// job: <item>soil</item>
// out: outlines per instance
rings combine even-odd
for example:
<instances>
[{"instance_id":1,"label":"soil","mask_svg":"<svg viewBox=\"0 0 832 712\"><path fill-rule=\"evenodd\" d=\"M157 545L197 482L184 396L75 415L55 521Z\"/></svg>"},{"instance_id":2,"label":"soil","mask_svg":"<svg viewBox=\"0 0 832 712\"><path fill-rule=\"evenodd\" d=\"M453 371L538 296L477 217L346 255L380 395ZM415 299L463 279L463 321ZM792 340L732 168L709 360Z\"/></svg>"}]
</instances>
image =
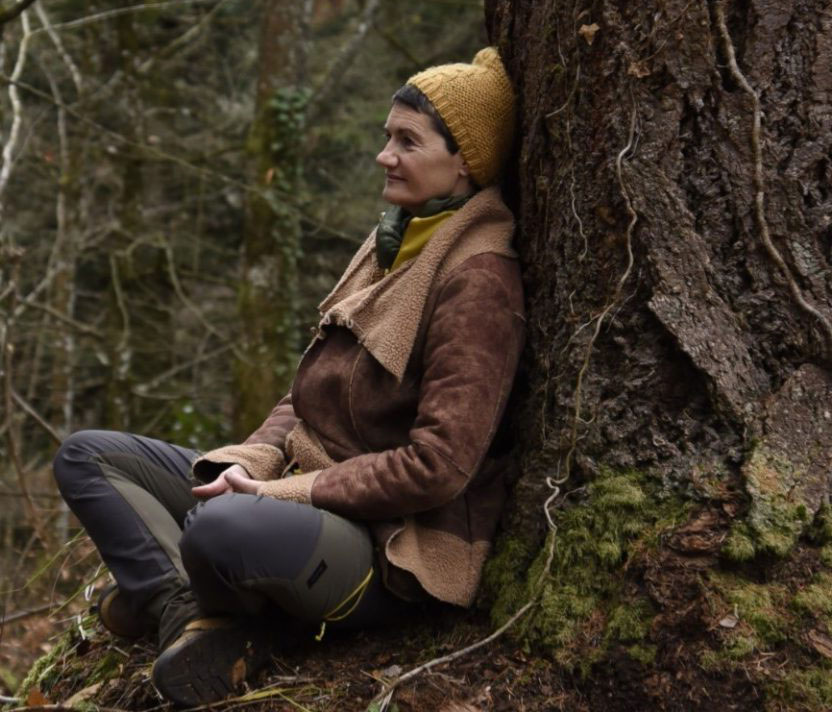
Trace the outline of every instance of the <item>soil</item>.
<instances>
[{"instance_id":1,"label":"soil","mask_svg":"<svg viewBox=\"0 0 832 712\"><path fill-rule=\"evenodd\" d=\"M492 712L517 711L624 712L662 710L681 712L719 708L739 711L824 709L807 703L781 703L766 691L767 682L785 677L791 669L816 664L825 648L802 645L811 627L820 641L830 640L813 619L792 620L796 627L782 644L715 667L702 664L704 652L723 650L726 640L737 632L719 621L729 612L706 572L716 563L701 554L690 556L665 548L653 558L632 561L627 575L638 581L660 610L645 641L656 647L655 661L646 665L633 657L623 645L613 646L583 674L560 667L550 656L531 651L507 636L448 664L436 667L396 690L390 709L400 712ZM365 711L382 689L382 681L392 679L421 663L454 652L490 634L491 629L486 613L434 607L397 627L358 633L327 631L321 643L308 631L287 631L275 649L272 664L251 682L247 697L230 699L216 706L219 710L243 707L254 710ZM70 644L41 684L18 708L21 712L48 705L77 708L83 701L107 710L169 710L150 682L150 670L156 653L151 640L116 640L87 615L88 637L83 640L74 622ZM824 569L815 546L803 541L789 560L753 569L749 578L791 591L801 591ZM7 629L0 652L6 661L14 649L44 632L45 619L34 617ZM749 625L741 611L737 630Z\"/></svg>"}]
</instances>

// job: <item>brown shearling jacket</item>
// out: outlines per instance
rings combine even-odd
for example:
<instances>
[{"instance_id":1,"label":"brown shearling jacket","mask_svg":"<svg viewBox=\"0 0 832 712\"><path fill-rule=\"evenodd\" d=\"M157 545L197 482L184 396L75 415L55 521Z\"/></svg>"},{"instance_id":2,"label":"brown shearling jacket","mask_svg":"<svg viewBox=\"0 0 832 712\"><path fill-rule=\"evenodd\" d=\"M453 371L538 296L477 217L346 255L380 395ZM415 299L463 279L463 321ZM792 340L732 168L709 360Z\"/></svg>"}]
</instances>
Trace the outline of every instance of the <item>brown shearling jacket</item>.
<instances>
[{"instance_id":1,"label":"brown shearling jacket","mask_svg":"<svg viewBox=\"0 0 832 712\"><path fill-rule=\"evenodd\" d=\"M305 472L315 471L310 503L348 518L366 522L379 549L387 587L406 599L428 595L465 607L473 601L505 497L504 473L509 463L489 452L511 389L524 339L523 295L518 265L510 244L514 221L494 188L482 190L439 228L419 256L387 276L379 273L370 236L322 307L323 317L319 331L300 363L292 389L242 446L231 446L207 453L195 466L195 474L205 480L233 461L244 465L255 479L269 480L279 476L290 458Z\"/></svg>"}]
</instances>

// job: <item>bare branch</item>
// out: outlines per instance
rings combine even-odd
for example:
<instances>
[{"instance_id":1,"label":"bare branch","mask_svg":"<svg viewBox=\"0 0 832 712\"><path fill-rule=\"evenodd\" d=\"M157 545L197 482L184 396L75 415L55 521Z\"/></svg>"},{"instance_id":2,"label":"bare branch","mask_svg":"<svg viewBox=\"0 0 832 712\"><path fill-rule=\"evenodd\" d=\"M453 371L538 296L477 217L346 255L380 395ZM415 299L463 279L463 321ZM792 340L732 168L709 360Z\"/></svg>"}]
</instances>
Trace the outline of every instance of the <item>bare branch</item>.
<instances>
[{"instance_id":1,"label":"bare branch","mask_svg":"<svg viewBox=\"0 0 832 712\"><path fill-rule=\"evenodd\" d=\"M326 100L333 87L350 66L364 41L372 25L373 19L380 5L380 0L369 0L365 6L355 32L348 42L343 46L331 64L323 81L314 91L310 100L310 107L316 109Z\"/></svg>"},{"instance_id":2,"label":"bare branch","mask_svg":"<svg viewBox=\"0 0 832 712\"><path fill-rule=\"evenodd\" d=\"M21 0L17 4L6 10L0 12L0 26L1 26L13 20L27 9L36 0Z\"/></svg>"},{"instance_id":3,"label":"bare branch","mask_svg":"<svg viewBox=\"0 0 832 712\"><path fill-rule=\"evenodd\" d=\"M40 511L28 491L26 474L20 456L19 445L12 422L14 410L12 406L13 398L12 375L12 368L13 347L10 343L6 343L2 356L3 360L4 390L4 404L5 416L4 427L7 444L7 451L13 468L17 474L19 487L24 499L26 511L36 536L43 542L47 541L44 534L41 522Z\"/></svg>"},{"instance_id":4,"label":"bare branch","mask_svg":"<svg viewBox=\"0 0 832 712\"><path fill-rule=\"evenodd\" d=\"M62 444L63 439L51 425L19 394L11 387L10 391L12 398L25 412L37 422L58 445Z\"/></svg>"},{"instance_id":5,"label":"bare branch","mask_svg":"<svg viewBox=\"0 0 832 712\"><path fill-rule=\"evenodd\" d=\"M245 362L247 360L244 354L234 346L232 342L216 329L204 315L200 309L188 298L183 289L177 275L172 248L168 243L163 246L166 257L168 272L171 282L177 295L182 302L197 318L207 331L221 339L224 343L229 344L237 357Z\"/></svg>"},{"instance_id":6,"label":"bare branch","mask_svg":"<svg viewBox=\"0 0 832 712\"><path fill-rule=\"evenodd\" d=\"M20 132L20 128L22 121L22 106L16 84L22 73L26 63L28 43L31 36L29 19L27 12L22 12L21 16L23 31L23 35L20 41L18 52L9 87L9 94L13 117L8 139L3 147L2 156L2 164L0 164L0 225L2 225L4 208L3 195L8 184L10 177Z\"/></svg>"},{"instance_id":7,"label":"bare branch","mask_svg":"<svg viewBox=\"0 0 832 712\"><path fill-rule=\"evenodd\" d=\"M157 387L164 382L178 373L202 362L209 360L226 352L232 349L233 344L225 344L207 353L202 354L186 362L173 367L167 370L148 381L134 386L132 390L135 395L142 396L146 396L150 390Z\"/></svg>"},{"instance_id":8,"label":"bare branch","mask_svg":"<svg viewBox=\"0 0 832 712\"><path fill-rule=\"evenodd\" d=\"M557 527L551 515L550 508L560 493L559 484L547 477L547 486L553 491L543 504L544 513L550 530L545 564L534 585L529 600L512 615L503 625L488 636L466 647L441 657L433 659L408 671L385 685L382 691L373 701L377 703L379 712L385 712L397 687L434 667L451 662L491 643L505 633L533 607L537 604L544 590L545 581L551 574L551 568L556 548Z\"/></svg>"},{"instance_id":9,"label":"bare branch","mask_svg":"<svg viewBox=\"0 0 832 712\"><path fill-rule=\"evenodd\" d=\"M42 311L71 327L83 334L94 338L98 340L104 340L105 336L101 331L90 325L78 321L49 305L37 302L30 298L25 301L26 305Z\"/></svg>"},{"instance_id":10,"label":"bare branch","mask_svg":"<svg viewBox=\"0 0 832 712\"><path fill-rule=\"evenodd\" d=\"M187 4L210 4L216 0L167 0L166 2L148 3L143 3L132 6L127 6L106 11L68 22L51 26L55 30L73 29L116 17L127 14L148 10L160 9ZM44 28L35 31L33 34L38 34L47 30Z\"/></svg>"},{"instance_id":11,"label":"bare branch","mask_svg":"<svg viewBox=\"0 0 832 712\"><path fill-rule=\"evenodd\" d=\"M155 64L160 59L167 59L171 57L178 51L184 47L201 32L214 18L218 12L229 0L219 0L219 2L195 25L179 36L153 56L146 60L137 70L139 74L146 74Z\"/></svg>"},{"instance_id":12,"label":"bare branch","mask_svg":"<svg viewBox=\"0 0 832 712\"><path fill-rule=\"evenodd\" d=\"M62 42L59 36L55 30L41 2L34 7L36 11L45 31L47 32L64 64L66 65L73 79L78 94L82 94L83 84L82 76L77 66L64 47Z\"/></svg>"}]
</instances>

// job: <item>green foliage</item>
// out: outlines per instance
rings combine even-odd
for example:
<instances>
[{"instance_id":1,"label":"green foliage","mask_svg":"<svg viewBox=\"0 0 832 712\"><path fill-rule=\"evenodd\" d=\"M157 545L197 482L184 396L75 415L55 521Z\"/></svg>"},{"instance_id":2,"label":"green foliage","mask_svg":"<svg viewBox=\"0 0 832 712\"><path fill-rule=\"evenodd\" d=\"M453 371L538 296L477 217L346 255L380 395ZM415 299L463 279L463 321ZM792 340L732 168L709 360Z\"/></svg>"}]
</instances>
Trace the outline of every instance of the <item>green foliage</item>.
<instances>
[{"instance_id":1,"label":"green foliage","mask_svg":"<svg viewBox=\"0 0 832 712\"><path fill-rule=\"evenodd\" d=\"M198 409L191 400L181 400L171 406L170 415L159 427L159 437L195 449L206 450L211 448L228 437L225 424L219 414Z\"/></svg>"},{"instance_id":2,"label":"green foliage","mask_svg":"<svg viewBox=\"0 0 832 712\"><path fill-rule=\"evenodd\" d=\"M18 697L25 699L31 689L36 688L43 690L49 688L54 683L58 668L58 663L64 655L73 649L77 642L75 631L67 631L59 638L50 651L42 656L34 663L16 691Z\"/></svg>"},{"instance_id":3,"label":"green foliage","mask_svg":"<svg viewBox=\"0 0 832 712\"><path fill-rule=\"evenodd\" d=\"M518 632L528 642L550 650L558 661L568 667L579 667L584 671L602 656L608 646L621 642L639 643L647 633L654 613L651 604L628 580L623 567L634 555L647 553L657 547L661 532L683 521L687 507L676 497L665 494L657 480L638 472L618 473L605 472L587 486L584 498L556 512L556 547L550 575L546 577L539 606L524 620ZM487 587L499 587L492 614L496 625L501 623L531 596L546 559L547 547L540 551L529 568L527 547L515 539L507 538L500 541L494 558L487 568ZM636 648L634 656L650 657L649 648Z\"/></svg>"}]
</instances>

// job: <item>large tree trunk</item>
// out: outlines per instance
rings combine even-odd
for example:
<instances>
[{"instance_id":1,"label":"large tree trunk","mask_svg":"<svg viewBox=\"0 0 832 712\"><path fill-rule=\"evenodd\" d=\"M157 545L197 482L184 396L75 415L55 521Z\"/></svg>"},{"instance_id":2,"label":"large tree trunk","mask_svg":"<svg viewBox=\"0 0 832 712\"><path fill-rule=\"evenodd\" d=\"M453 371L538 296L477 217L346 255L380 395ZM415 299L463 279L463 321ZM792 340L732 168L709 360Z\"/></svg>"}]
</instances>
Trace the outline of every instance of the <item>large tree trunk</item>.
<instances>
[{"instance_id":1,"label":"large tree trunk","mask_svg":"<svg viewBox=\"0 0 832 712\"><path fill-rule=\"evenodd\" d=\"M488 0L486 10L491 40L499 45L519 92L521 138L514 186L529 309L526 377L514 413L525 465L488 579L500 620L533 596L542 597L521 628L527 638L548 648L562 667L567 709L713 709L729 700L740 709L828 709L832 582L826 512L832 461L832 253L832 161L832 8L827 0L796 0L723 3L687 0L575 3ZM561 495L549 505L555 527L544 545L543 503L559 482ZM540 573L551 552L550 576Z\"/></svg>"},{"instance_id":2,"label":"large tree trunk","mask_svg":"<svg viewBox=\"0 0 832 712\"><path fill-rule=\"evenodd\" d=\"M264 5L255 117L249 132L247 147L257 190L247 197L242 252L242 276L238 289L239 310L243 335L235 363L233 428L237 438L244 438L258 426L273 406L288 391L299 349L298 323L298 261L300 254L300 223L296 209L288 200L297 200L300 189L301 146L306 94L298 80L303 61L301 5L285 0L271 0Z\"/></svg>"}]
</instances>

